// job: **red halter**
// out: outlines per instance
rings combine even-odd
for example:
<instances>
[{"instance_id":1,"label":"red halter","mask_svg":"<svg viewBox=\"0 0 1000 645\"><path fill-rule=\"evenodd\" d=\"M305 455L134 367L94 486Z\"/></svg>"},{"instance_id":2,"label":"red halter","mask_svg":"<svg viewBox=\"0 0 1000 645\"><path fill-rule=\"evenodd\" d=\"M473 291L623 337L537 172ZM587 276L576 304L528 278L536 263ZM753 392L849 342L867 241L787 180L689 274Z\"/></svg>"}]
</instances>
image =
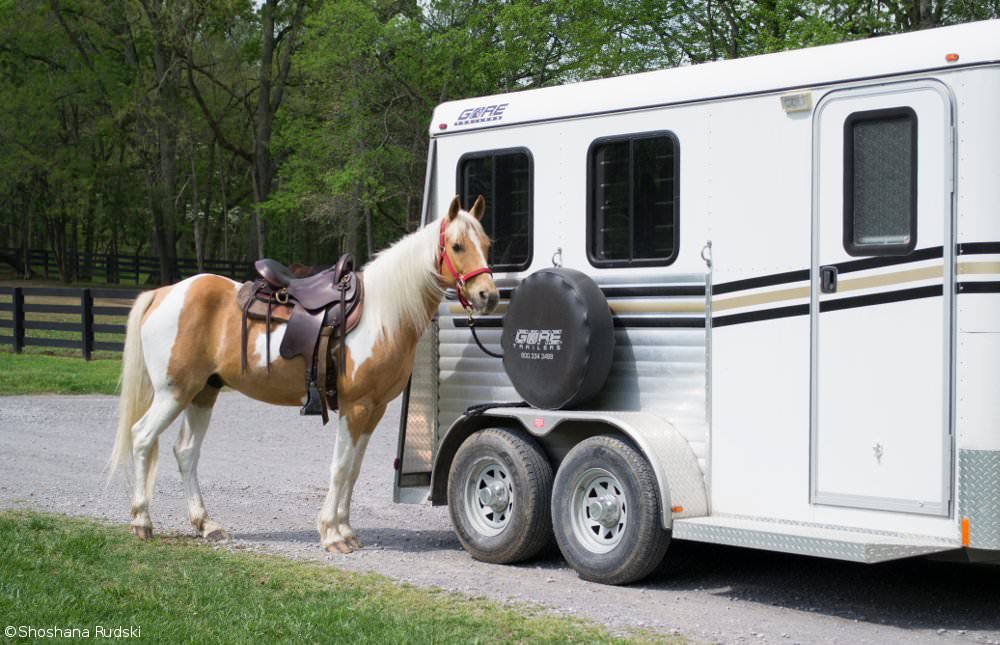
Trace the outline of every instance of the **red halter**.
<instances>
[{"instance_id":1,"label":"red halter","mask_svg":"<svg viewBox=\"0 0 1000 645\"><path fill-rule=\"evenodd\" d=\"M492 275L492 271L488 266L484 266L461 275L454 267L447 253L445 236L445 232L448 222L448 218L443 218L440 232L438 253L439 257L439 273L444 277L446 268L451 277L455 277L457 297L462 306L468 310L472 307L462 292L467 281L474 277L483 274L488 274Z\"/></svg>"}]
</instances>

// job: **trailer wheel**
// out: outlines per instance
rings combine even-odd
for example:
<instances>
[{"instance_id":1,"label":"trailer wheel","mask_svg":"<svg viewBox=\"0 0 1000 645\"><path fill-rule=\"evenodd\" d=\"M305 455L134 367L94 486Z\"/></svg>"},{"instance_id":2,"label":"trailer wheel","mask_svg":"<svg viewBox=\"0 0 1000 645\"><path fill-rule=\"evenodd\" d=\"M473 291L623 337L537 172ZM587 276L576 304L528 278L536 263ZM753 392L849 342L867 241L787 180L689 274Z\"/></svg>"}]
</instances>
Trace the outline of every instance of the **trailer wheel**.
<instances>
[{"instance_id":1,"label":"trailer wheel","mask_svg":"<svg viewBox=\"0 0 1000 645\"><path fill-rule=\"evenodd\" d=\"M544 452L535 440L524 431L505 428L488 428L474 433L458 449L449 472L448 489L449 510L454 529L463 547L477 560L504 564L522 561L535 556L553 541L550 508L553 477L552 468Z\"/></svg>"},{"instance_id":2,"label":"trailer wheel","mask_svg":"<svg viewBox=\"0 0 1000 645\"><path fill-rule=\"evenodd\" d=\"M625 584L636 581L650 574L662 561L670 541L670 532L661 527L661 506L655 476L649 464L638 451L620 439L607 436L597 436L582 441L569 452L560 466L555 479L552 500L552 514L556 539L564 557L582 579L608 584Z\"/></svg>"}]
</instances>

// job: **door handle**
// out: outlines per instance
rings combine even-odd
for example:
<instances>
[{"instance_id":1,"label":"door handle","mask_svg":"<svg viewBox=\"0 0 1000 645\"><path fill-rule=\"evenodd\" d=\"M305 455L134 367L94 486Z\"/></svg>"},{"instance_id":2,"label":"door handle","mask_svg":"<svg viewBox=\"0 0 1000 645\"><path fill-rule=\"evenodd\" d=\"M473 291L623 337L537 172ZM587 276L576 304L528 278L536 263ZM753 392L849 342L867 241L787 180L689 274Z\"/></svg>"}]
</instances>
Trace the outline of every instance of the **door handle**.
<instances>
[{"instance_id":1,"label":"door handle","mask_svg":"<svg viewBox=\"0 0 1000 645\"><path fill-rule=\"evenodd\" d=\"M834 293L837 291L838 277L838 272L836 266L832 265L820 266L820 285L822 293Z\"/></svg>"}]
</instances>

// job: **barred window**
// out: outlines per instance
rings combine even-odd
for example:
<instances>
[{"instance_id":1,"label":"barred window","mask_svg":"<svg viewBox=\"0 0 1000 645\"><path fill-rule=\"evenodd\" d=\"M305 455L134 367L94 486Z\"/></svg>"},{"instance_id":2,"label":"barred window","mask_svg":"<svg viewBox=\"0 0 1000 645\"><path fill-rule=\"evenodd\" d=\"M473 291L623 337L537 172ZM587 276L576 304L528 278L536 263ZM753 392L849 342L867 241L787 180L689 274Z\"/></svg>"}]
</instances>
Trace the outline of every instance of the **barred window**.
<instances>
[{"instance_id":1,"label":"barred window","mask_svg":"<svg viewBox=\"0 0 1000 645\"><path fill-rule=\"evenodd\" d=\"M591 263L597 266L644 266L670 264L676 258L678 249L678 204L679 176L678 147L675 137L669 133L648 133L601 139L592 144L589 155L589 198L588 253Z\"/></svg>"},{"instance_id":2,"label":"barred window","mask_svg":"<svg viewBox=\"0 0 1000 645\"><path fill-rule=\"evenodd\" d=\"M478 195L483 195L486 200L486 209L482 222L487 233L492 239L489 262L493 269L499 271L514 271L526 269L530 264L532 253L532 162L529 152L525 148L474 153L462 157L459 163L459 194L463 205L469 209Z\"/></svg>"},{"instance_id":3,"label":"barred window","mask_svg":"<svg viewBox=\"0 0 1000 645\"><path fill-rule=\"evenodd\" d=\"M915 249L917 232L917 117L912 109L904 107L853 113L845 122L844 246L848 253L855 256L888 255L904 255Z\"/></svg>"}]
</instances>

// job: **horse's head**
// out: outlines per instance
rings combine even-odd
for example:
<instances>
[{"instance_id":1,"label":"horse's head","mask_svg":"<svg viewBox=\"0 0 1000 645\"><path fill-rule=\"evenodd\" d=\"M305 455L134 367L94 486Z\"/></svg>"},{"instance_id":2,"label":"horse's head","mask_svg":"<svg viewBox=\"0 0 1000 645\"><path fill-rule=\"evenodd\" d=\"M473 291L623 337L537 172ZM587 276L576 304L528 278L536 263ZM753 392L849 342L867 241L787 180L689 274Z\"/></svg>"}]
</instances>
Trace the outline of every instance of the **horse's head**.
<instances>
[{"instance_id":1,"label":"horse's head","mask_svg":"<svg viewBox=\"0 0 1000 645\"><path fill-rule=\"evenodd\" d=\"M445 286L455 288L463 305L470 306L479 314L487 314L493 311L498 303L499 295L487 262L490 241L480 222L485 212L485 200L480 194L470 211L462 210L459 198L456 194L449 207L447 216L442 219L439 247L438 268Z\"/></svg>"}]
</instances>

